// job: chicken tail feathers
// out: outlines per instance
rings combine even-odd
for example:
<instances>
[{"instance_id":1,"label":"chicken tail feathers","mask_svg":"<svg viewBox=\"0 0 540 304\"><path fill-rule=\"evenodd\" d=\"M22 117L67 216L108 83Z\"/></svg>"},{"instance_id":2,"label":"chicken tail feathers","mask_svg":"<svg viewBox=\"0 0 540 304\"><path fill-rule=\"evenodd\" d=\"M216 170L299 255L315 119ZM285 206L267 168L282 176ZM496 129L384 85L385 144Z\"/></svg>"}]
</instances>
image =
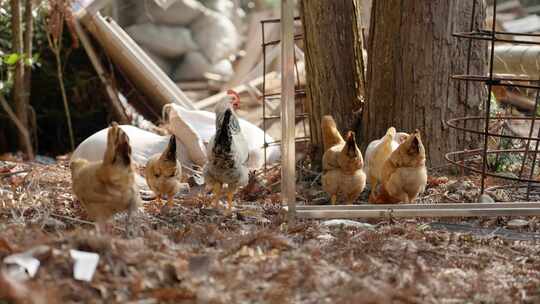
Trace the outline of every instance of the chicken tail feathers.
<instances>
[{"instance_id":1,"label":"chicken tail feathers","mask_svg":"<svg viewBox=\"0 0 540 304\"><path fill-rule=\"evenodd\" d=\"M223 111L223 117L216 133L214 149L218 148L224 152L230 152L232 139L232 132L231 134L232 128L231 123L233 120L233 116L232 111L230 108Z\"/></svg>"},{"instance_id":2,"label":"chicken tail feathers","mask_svg":"<svg viewBox=\"0 0 540 304\"><path fill-rule=\"evenodd\" d=\"M392 140L396 135L396 129L394 127L390 127L390 129L389 127L386 133L386 137L390 138Z\"/></svg>"},{"instance_id":3,"label":"chicken tail feathers","mask_svg":"<svg viewBox=\"0 0 540 304\"><path fill-rule=\"evenodd\" d=\"M355 133L351 131L350 130L347 134L347 138L346 143L344 149L349 157L355 157L359 156L357 154L358 151L355 137Z\"/></svg>"},{"instance_id":4,"label":"chicken tail feathers","mask_svg":"<svg viewBox=\"0 0 540 304\"><path fill-rule=\"evenodd\" d=\"M104 159L104 164L121 164L127 166L131 164L131 148L129 143L129 139L125 132L120 128L116 122L113 122L110 127L108 131L107 147L105 152Z\"/></svg>"},{"instance_id":5,"label":"chicken tail feathers","mask_svg":"<svg viewBox=\"0 0 540 304\"><path fill-rule=\"evenodd\" d=\"M116 144L116 148L117 152L115 156L114 162L124 164L122 165L127 166L131 165L131 153L132 153L131 149L127 135L123 132L122 132L120 137Z\"/></svg>"},{"instance_id":6,"label":"chicken tail feathers","mask_svg":"<svg viewBox=\"0 0 540 304\"><path fill-rule=\"evenodd\" d=\"M345 142L340 134L338 130L335 122L332 116L327 115L322 117L321 126L322 130L323 144L324 151L326 151L334 146L341 144Z\"/></svg>"},{"instance_id":7,"label":"chicken tail feathers","mask_svg":"<svg viewBox=\"0 0 540 304\"><path fill-rule=\"evenodd\" d=\"M168 146L167 147L161 156L162 161L163 160L176 161L176 150L177 152L176 140L175 135L171 135Z\"/></svg>"}]
</instances>

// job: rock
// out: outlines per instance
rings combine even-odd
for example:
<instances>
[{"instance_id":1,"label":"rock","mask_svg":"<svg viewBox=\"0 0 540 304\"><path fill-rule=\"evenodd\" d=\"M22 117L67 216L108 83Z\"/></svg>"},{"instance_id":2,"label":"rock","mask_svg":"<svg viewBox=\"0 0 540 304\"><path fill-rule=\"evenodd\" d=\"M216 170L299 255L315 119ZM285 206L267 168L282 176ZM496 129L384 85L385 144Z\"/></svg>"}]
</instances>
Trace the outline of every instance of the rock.
<instances>
[{"instance_id":1,"label":"rock","mask_svg":"<svg viewBox=\"0 0 540 304\"><path fill-rule=\"evenodd\" d=\"M513 219L508 222L507 227L511 229L518 229L526 227L530 224L529 223L527 220L519 219Z\"/></svg>"},{"instance_id":2,"label":"rock","mask_svg":"<svg viewBox=\"0 0 540 304\"><path fill-rule=\"evenodd\" d=\"M125 30L136 42L140 44L146 49L160 56L173 59L173 58L177 58L187 53L199 49L192 38L190 30L184 27L160 25L149 23L144 24L137 24L129 27Z\"/></svg>"},{"instance_id":3,"label":"rock","mask_svg":"<svg viewBox=\"0 0 540 304\"><path fill-rule=\"evenodd\" d=\"M193 33L193 38L205 56L210 62L212 65L234 53L240 44L240 37L233 23L226 17L211 11L207 11L193 22L190 27Z\"/></svg>"},{"instance_id":4,"label":"rock","mask_svg":"<svg viewBox=\"0 0 540 304\"><path fill-rule=\"evenodd\" d=\"M322 226L331 228L340 227L353 228L374 229L375 227L376 226L366 223L358 222L358 221L339 219L336 219L332 220L328 220L321 223Z\"/></svg>"},{"instance_id":5,"label":"rock","mask_svg":"<svg viewBox=\"0 0 540 304\"><path fill-rule=\"evenodd\" d=\"M209 11L209 10L196 0L179 0L170 5L166 10L162 8L152 0L138 0L136 23L140 24L145 23L159 23L159 24L187 26L203 13Z\"/></svg>"},{"instance_id":6,"label":"rock","mask_svg":"<svg viewBox=\"0 0 540 304\"><path fill-rule=\"evenodd\" d=\"M478 201L480 203L493 203L495 202L492 197L487 194L483 194L479 196Z\"/></svg>"},{"instance_id":7,"label":"rock","mask_svg":"<svg viewBox=\"0 0 540 304\"><path fill-rule=\"evenodd\" d=\"M196 79L200 79L204 78L204 74L208 72L220 75L226 78L232 76L233 72L233 67L229 60L225 59L220 61L216 64L212 65L208 60L202 53L198 52L191 52L185 55L183 61L177 68L173 73L173 81L179 81Z\"/></svg>"},{"instance_id":8,"label":"rock","mask_svg":"<svg viewBox=\"0 0 540 304\"><path fill-rule=\"evenodd\" d=\"M450 192L456 192L461 190L462 191L471 189L475 187L473 183L469 181L463 180L460 180L452 182L446 184L446 189Z\"/></svg>"}]
</instances>

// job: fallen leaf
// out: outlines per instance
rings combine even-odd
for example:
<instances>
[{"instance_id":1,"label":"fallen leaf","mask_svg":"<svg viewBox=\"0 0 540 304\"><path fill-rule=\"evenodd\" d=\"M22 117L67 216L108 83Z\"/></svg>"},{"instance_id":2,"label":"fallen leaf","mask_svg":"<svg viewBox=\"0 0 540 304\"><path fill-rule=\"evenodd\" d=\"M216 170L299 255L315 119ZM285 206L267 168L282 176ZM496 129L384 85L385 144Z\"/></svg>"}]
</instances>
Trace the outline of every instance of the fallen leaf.
<instances>
[{"instance_id":1,"label":"fallen leaf","mask_svg":"<svg viewBox=\"0 0 540 304\"><path fill-rule=\"evenodd\" d=\"M192 300L196 299L196 297L194 293L190 291L181 289L173 288L160 288L162 289L157 289L153 291L152 290L151 296L156 299L160 301L173 301Z\"/></svg>"},{"instance_id":2,"label":"fallen leaf","mask_svg":"<svg viewBox=\"0 0 540 304\"><path fill-rule=\"evenodd\" d=\"M3 252L8 253L8 254L13 252L13 250L11 246L8 241L4 238L0 238L0 252Z\"/></svg>"},{"instance_id":3,"label":"fallen leaf","mask_svg":"<svg viewBox=\"0 0 540 304\"><path fill-rule=\"evenodd\" d=\"M441 185L446 184L450 181L449 180L447 177L434 177L428 176L428 178L427 183L429 187L437 187Z\"/></svg>"}]
</instances>

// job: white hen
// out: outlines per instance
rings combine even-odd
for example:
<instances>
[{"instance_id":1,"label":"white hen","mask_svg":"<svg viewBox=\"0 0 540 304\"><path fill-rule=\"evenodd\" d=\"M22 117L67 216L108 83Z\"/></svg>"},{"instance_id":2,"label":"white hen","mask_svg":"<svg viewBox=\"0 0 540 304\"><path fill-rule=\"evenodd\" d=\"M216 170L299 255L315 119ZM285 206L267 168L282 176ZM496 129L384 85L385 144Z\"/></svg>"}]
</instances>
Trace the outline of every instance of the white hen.
<instances>
[{"instance_id":1,"label":"white hen","mask_svg":"<svg viewBox=\"0 0 540 304\"><path fill-rule=\"evenodd\" d=\"M393 134L392 139L390 143L390 153L397 149L400 144L408 138L408 134L404 132L395 132L395 128L392 133L390 130L394 128L389 128L388 132L382 137L380 139L374 140L370 143L366 149L365 154L365 165L364 169L367 176L373 175L373 171L371 175L369 170L372 170L375 164L374 163L375 155L380 148L383 143L385 143L385 138L389 132ZM368 183L372 183L368 177ZM369 185L372 187L375 185Z\"/></svg>"}]
</instances>

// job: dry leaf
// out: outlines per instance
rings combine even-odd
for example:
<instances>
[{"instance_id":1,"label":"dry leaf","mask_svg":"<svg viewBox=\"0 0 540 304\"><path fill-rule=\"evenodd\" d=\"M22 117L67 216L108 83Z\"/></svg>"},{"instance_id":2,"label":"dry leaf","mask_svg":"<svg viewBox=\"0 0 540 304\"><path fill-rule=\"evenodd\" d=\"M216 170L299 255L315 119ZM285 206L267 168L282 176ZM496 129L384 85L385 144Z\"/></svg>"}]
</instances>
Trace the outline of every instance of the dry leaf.
<instances>
[{"instance_id":1,"label":"dry leaf","mask_svg":"<svg viewBox=\"0 0 540 304\"><path fill-rule=\"evenodd\" d=\"M160 288L162 289L157 289L153 291L152 290L151 296L156 299L160 301L175 301L192 300L196 299L196 297L194 293L190 291L181 289L173 288Z\"/></svg>"}]
</instances>

